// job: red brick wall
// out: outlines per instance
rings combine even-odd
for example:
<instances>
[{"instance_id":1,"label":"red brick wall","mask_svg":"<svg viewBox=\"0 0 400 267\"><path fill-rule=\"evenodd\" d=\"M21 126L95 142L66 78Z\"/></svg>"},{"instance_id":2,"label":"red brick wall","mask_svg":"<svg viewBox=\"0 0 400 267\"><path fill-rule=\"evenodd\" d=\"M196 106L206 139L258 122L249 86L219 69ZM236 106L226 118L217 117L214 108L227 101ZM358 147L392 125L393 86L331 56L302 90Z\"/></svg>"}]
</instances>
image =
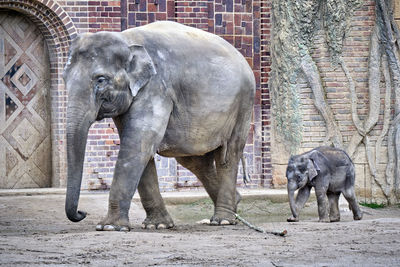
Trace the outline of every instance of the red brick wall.
<instances>
[{"instance_id":1,"label":"red brick wall","mask_svg":"<svg viewBox=\"0 0 400 267\"><path fill-rule=\"evenodd\" d=\"M260 38L258 41L260 42L259 71L255 71L255 76L259 75L260 87L260 96L256 96L255 110L255 114L260 114L261 118L254 120L262 124L261 125L262 132L261 143L262 155L261 153L262 168L261 172L263 177L261 180L262 186L269 186L272 182L271 146L271 113L270 96L268 84L271 62L270 54L271 22L270 18L271 10L271 0L267 1L262 1L260 8Z\"/></svg>"},{"instance_id":2,"label":"red brick wall","mask_svg":"<svg viewBox=\"0 0 400 267\"><path fill-rule=\"evenodd\" d=\"M121 13L120 0L85 1L81 0L69 0L67 1L56 1L68 14L71 18L73 22L79 33L88 32L94 32L102 30L109 31L121 31Z\"/></svg>"}]
</instances>

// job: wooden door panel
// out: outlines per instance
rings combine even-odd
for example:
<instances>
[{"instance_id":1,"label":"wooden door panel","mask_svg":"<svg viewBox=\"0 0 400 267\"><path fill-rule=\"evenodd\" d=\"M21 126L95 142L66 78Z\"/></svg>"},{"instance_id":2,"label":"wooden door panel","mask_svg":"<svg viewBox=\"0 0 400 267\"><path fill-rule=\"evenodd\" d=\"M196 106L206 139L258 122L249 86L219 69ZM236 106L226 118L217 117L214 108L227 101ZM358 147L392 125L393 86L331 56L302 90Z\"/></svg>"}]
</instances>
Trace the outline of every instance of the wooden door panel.
<instances>
[{"instance_id":1,"label":"wooden door panel","mask_svg":"<svg viewBox=\"0 0 400 267\"><path fill-rule=\"evenodd\" d=\"M48 50L44 38L36 26L27 18L20 14L12 11L8 12L0 12L0 188L23 188L46 187L51 186L51 151L49 98L50 78Z\"/></svg>"}]
</instances>

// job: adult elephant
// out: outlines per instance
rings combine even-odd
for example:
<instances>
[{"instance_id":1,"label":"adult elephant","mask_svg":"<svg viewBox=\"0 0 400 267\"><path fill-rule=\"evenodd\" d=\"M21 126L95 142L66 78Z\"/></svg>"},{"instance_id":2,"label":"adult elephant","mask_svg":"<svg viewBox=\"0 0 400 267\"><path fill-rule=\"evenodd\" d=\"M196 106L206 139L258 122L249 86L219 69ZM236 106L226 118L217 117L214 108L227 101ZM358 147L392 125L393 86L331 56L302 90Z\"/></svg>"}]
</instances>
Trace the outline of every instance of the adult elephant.
<instances>
[{"instance_id":1,"label":"adult elephant","mask_svg":"<svg viewBox=\"0 0 400 267\"><path fill-rule=\"evenodd\" d=\"M211 224L234 224L238 197L236 187L238 164L243 152L250 125L255 88L254 74L245 59L235 48L218 36L173 22L157 22L148 25L127 30L120 33L104 32L80 35L72 42L69 59L63 75L68 93L67 124L67 142L68 176L65 208L67 217L72 221L77 222L85 218L86 213L77 209L79 199L86 142L89 128L94 121L109 117L113 118L120 136L120 149L109 196L108 215L96 226L96 230L130 230L128 213L133 195L138 189L147 216L144 222L144 228L168 228L173 226L173 222L166 209L160 194L154 159L155 153L168 157L175 157L179 163L194 173L203 184L214 203L214 213Z\"/></svg>"}]
</instances>

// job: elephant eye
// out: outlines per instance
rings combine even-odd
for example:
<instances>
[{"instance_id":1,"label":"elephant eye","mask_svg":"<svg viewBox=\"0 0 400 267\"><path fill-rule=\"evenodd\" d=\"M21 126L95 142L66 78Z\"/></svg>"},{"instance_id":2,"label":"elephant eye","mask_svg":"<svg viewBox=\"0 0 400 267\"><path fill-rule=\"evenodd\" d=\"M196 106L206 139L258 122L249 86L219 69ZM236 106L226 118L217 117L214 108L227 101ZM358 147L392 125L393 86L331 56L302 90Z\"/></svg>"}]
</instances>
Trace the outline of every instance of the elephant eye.
<instances>
[{"instance_id":1,"label":"elephant eye","mask_svg":"<svg viewBox=\"0 0 400 267\"><path fill-rule=\"evenodd\" d=\"M109 80L110 79L108 79L104 76L99 76L95 78L95 92L101 92L106 88L104 87L108 84Z\"/></svg>"},{"instance_id":2,"label":"elephant eye","mask_svg":"<svg viewBox=\"0 0 400 267\"><path fill-rule=\"evenodd\" d=\"M108 80L103 76L101 76L97 78L97 84L103 84Z\"/></svg>"},{"instance_id":3,"label":"elephant eye","mask_svg":"<svg viewBox=\"0 0 400 267\"><path fill-rule=\"evenodd\" d=\"M307 167L302 165L298 167L299 171L302 173L304 173L307 169Z\"/></svg>"}]
</instances>

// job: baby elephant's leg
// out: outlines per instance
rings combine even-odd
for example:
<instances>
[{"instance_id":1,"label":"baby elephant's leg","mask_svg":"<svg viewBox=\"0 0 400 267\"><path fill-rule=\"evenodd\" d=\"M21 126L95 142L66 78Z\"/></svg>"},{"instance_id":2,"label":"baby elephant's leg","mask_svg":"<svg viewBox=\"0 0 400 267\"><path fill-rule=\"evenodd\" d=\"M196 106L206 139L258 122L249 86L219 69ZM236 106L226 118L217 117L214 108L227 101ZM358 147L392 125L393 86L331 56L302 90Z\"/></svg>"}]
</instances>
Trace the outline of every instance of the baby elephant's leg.
<instances>
[{"instance_id":1,"label":"baby elephant's leg","mask_svg":"<svg viewBox=\"0 0 400 267\"><path fill-rule=\"evenodd\" d=\"M341 193L336 193L328 192L328 196L330 209L329 216L330 222L336 222L340 221L339 200L340 194Z\"/></svg>"},{"instance_id":2,"label":"baby elephant's leg","mask_svg":"<svg viewBox=\"0 0 400 267\"><path fill-rule=\"evenodd\" d=\"M328 206L327 193L325 190L317 189L316 190L316 194L318 207L319 221L320 222L329 222L328 213Z\"/></svg>"},{"instance_id":3,"label":"baby elephant's leg","mask_svg":"<svg viewBox=\"0 0 400 267\"><path fill-rule=\"evenodd\" d=\"M361 210L359 207L354 190L354 188L348 188L343 191L343 194L347 201L348 201L352 211L354 220L361 220L363 215Z\"/></svg>"}]
</instances>

